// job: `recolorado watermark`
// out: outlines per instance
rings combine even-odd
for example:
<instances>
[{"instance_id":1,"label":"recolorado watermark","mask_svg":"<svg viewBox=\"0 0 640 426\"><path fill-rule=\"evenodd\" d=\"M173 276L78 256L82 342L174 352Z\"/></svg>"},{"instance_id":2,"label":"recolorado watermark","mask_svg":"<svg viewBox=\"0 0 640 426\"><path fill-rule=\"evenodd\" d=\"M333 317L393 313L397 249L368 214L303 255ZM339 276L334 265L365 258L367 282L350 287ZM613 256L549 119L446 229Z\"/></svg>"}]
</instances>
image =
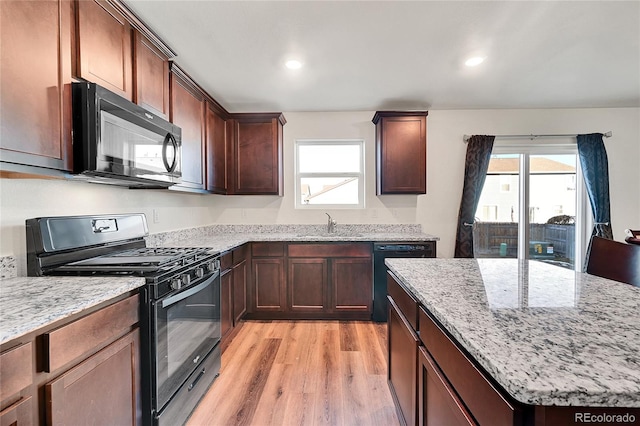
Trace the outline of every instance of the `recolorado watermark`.
<instances>
[{"instance_id":1,"label":"recolorado watermark","mask_svg":"<svg viewBox=\"0 0 640 426\"><path fill-rule=\"evenodd\" d=\"M587 412L576 412L574 415L574 419L575 423L596 423L619 424L631 424L635 423L636 419L635 415L630 413L622 414L604 414L600 413L598 414Z\"/></svg>"}]
</instances>

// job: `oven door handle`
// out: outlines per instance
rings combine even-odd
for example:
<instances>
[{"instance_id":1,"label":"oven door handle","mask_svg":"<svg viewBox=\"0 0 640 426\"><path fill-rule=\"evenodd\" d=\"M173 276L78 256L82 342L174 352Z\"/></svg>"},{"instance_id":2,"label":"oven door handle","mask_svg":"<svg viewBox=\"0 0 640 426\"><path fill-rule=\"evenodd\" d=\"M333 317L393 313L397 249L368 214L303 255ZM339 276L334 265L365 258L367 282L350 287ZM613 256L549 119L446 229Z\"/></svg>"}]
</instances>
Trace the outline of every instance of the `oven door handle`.
<instances>
[{"instance_id":1,"label":"oven door handle","mask_svg":"<svg viewBox=\"0 0 640 426\"><path fill-rule=\"evenodd\" d=\"M220 271L218 270L209 278L205 281L195 286L178 293L163 300L161 304L162 308L165 308L176 303L185 299L203 290L213 283L213 281L219 277Z\"/></svg>"}]
</instances>

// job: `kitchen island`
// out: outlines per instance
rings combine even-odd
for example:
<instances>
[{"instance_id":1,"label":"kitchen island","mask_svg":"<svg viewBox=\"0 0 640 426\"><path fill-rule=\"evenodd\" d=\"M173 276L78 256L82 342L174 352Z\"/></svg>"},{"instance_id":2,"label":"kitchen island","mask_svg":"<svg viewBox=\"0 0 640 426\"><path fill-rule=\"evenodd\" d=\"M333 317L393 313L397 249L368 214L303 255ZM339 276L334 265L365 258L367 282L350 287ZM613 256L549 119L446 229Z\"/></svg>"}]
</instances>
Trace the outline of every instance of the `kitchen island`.
<instances>
[{"instance_id":1,"label":"kitchen island","mask_svg":"<svg viewBox=\"0 0 640 426\"><path fill-rule=\"evenodd\" d=\"M536 424L581 424L586 416L629 413L634 420L625 424L640 424L640 289L621 283L535 261L521 261L514 259L390 259L386 261L392 277L421 307L422 317L414 322L423 343L433 338L427 334L439 329L505 399L514 411L515 423L527 424L535 419ZM483 424L472 411L462 395L454 394L462 403L473 421ZM438 355L425 343L426 350L439 365ZM602 417L603 422L594 424L613 424L617 418ZM421 329L431 321L436 327ZM448 380L456 392L455 380Z\"/></svg>"}]
</instances>

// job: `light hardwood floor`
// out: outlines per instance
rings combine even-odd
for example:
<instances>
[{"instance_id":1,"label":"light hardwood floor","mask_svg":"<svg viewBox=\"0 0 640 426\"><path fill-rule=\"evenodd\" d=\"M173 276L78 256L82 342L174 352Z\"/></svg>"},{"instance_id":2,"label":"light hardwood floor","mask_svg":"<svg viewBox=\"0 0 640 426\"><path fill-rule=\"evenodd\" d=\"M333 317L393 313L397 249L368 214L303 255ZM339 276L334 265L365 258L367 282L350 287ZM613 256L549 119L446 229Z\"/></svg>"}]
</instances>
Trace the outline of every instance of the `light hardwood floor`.
<instances>
[{"instance_id":1,"label":"light hardwood floor","mask_svg":"<svg viewBox=\"0 0 640 426\"><path fill-rule=\"evenodd\" d=\"M247 321L223 355L221 373L190 418L187 426L248 425L262 426L277 425L331 425L394 426L399 424L392 398L386 380L386 324L356 321Z\"/></svg>"}]
</instances>

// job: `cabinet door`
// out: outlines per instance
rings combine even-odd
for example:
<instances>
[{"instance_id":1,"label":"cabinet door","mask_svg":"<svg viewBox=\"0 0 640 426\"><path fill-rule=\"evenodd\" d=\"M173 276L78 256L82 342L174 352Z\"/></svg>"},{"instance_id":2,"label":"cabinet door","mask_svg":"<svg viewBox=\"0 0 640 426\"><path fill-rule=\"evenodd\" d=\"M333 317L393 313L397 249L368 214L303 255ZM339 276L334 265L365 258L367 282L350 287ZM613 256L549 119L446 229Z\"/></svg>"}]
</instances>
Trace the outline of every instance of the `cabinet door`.
<instances>
[{"instance_id":1,"label":"cabinet door","mask_svg":"<svg viewBox=\"0 0 640 426\"><path fill-rule=\"evenodd\" d=\"M228 141L227 140L227 122L219 113L208 107L207 109L206 132L206 140L207 190L219 194L226 194L228 189L227 182Z\"/></svg>"},{"instance_id":2,"label":"cabinet door","mask_svg":"<svg viewBox=\"0 0 640 426\"><path fill-rule=\"evenodd\" d=\"M247 261L245 259L233 267L233 322L234 326L240 321L247 311Z\"/></svg>"},{"instance_id":3,"label":"cabinet door","mask_svg":"<svg viewBox=\"0 0 640 426\"><path fill-rule=\"evenodd\" d=\"M47 417L49 425L68 425L95 424L98 420L101 424L124 425L141 424L139 416L141 412L140 401L139 332L135 330L98 352L51 382L45 385Z\"/></svg>"},{"instance_id":4,"label":"cabinet door","mask_svg":"<svg viewBox=\"0 0 640 426\"><path fill-rule=\"evenodd\" d=\"M76 64L75 75L89 81L94 82L124 97L129 100L133 100L132 67L132 38L131 27L127 19L119 12L105 1L101 0L83 0L75 2L78 14L77 27L78 58Z\"/></svg>"},{"instance_id":5,"label":"cabinet door","mask_svg":"<svg viewBox=\"0 0 640 426\"><path fill-rule=\"evenodd\" d=\"M282 169L282 136L283 116L252 114L248 116L236 117L233 139L233 194L255 195L282 195L283 178Z\"/></svg>"},{"instance_id":6,"label":"cabinet door","mask_svg":"<svg viewBox=\"0 0 640 426\"><path fill-rule=\"evenodd\" d=\"M252 261L252 278L253 282L252 295L252 306L253 312L278 312L285 311L286 305L284 258L254 258Z\"/></svg>"},{"instance_id":7,"label":"cabinet door","mask_svg":"<svg viewBox=\"0 0 640 426\"><path fill-rule=\"evenodd\" d=\"M169 117L169 59L143 35L135 30L134 57L135 57L134 64L135 102L139 105L165 118Z\"/></svg>"},{"instance_id":8,"label":"cabinet door","mask_svg":"<svg viewBox=\"0 0 640 426\"><path fill-rule=\"evenodd\" d=\"M388 297L388 377L390 388L399 408L400 414L404 419L406 425L415 425L417 416L417 356L419 340L415 332L399 310L391 297Z\"/></svg>"},{"instance_id":9,"label":"cabinet door","mask_svg":"<svg viewBox=\"0 0 640 426\"><path fill-rule=\"evenodd\" d=\"M34 405L32 397L28 396L29 397L23 398L16 403L8 407L0 412L0 426L30 426L35 424L33 420L34 416Z\"/></svg>"},{"instance_id":10,"label":"cabinet door","mask_svg":"<svg viewBox=\"0 0 640 426\"><path fill-rule=\"evenodd\" d=\"M221 277L221 335L223 339L233 327L233 310L232 287L232 279L233 275L232 270L226 270Z\"/></svg>"},{"instance_id":11,"label":"cabinet door","mask_svg":"<svg viewBox=\"0 0 640 426\"><path fill-rule=\"evenodd\" d=\"M0 85L2 89L0 100L0 159L5 162L68 171L72 170L71 117L71 3L67 1L4 1L0 2L0 38L3 42L0 51Z\"/></svg>"},{"instance_id":12,"label":"cabinet door","mask_svg":"<svg viewBox=\"0 0 640 426\"><path fill-rule=\"evenodd\" d=\"M452 426L471 426L476 424L472 417L449 384L443 374L422 345L418 353L419 363L418 397L419 411L419 425L424 426L432 425L433 426L443 425Z\"/></svg>"},{"instance_id":13,"label":"cabinet door","mask_svg":"<svg viewBox=\"0 0 640 426\"><path fill-rule=\"evenodd\" d=\"M377 194L426 194L426 111L409 114L397 113L377 113L374 119L376 126L377 184Z\"/></svg>"},{"instance_id":14,"label":"cabinet door","mask_svg":"<svg viewBox=\"0 0 640 426\"><path fill-rule=\"evenodd\" d=\"M205 185L203 164L204 156L204 128L205 106L203 94L182 75L176 68L172 68L171 79L171 122L182 128L182 183L174 186L185 188L204 190Z\"/></svg>"},{"instance_id":15,"label":"cabinet door","mask_svg":"<svg viewBox=\"0 0 640 426\"><path fill-rule=\"evenodd\" d=\"M33 380L33 344L29 342L0 354L0 403L16 395L21 391L32 384Z\"/></svg>"},{"instance_id":16,"label":"cabinet door","mask_svg":"<svg viewBox=\"0 0 640 426\"><path fill-rule=\"evenodd\" d=\"M335 312L358 312L371 313L372 309L373 292L372 271L372 263L371 259L355 258L340 258L338 259L332 259L332 274L331 274L333 294L333 308Z\"/></svg>"},{"instance_id":17,"label":"cabinet door","mask_svg":"<svg viewBox=\"0 0 640 426\"><path fill-rule=\"evenodd\" d=\"M328 263L327 259L321 258L289 258L288 265L288 282L289 296L288 307L291 312L323 312L328 310L327 291L328 283L327 279Z\"/></svg>"}]
</instances>

